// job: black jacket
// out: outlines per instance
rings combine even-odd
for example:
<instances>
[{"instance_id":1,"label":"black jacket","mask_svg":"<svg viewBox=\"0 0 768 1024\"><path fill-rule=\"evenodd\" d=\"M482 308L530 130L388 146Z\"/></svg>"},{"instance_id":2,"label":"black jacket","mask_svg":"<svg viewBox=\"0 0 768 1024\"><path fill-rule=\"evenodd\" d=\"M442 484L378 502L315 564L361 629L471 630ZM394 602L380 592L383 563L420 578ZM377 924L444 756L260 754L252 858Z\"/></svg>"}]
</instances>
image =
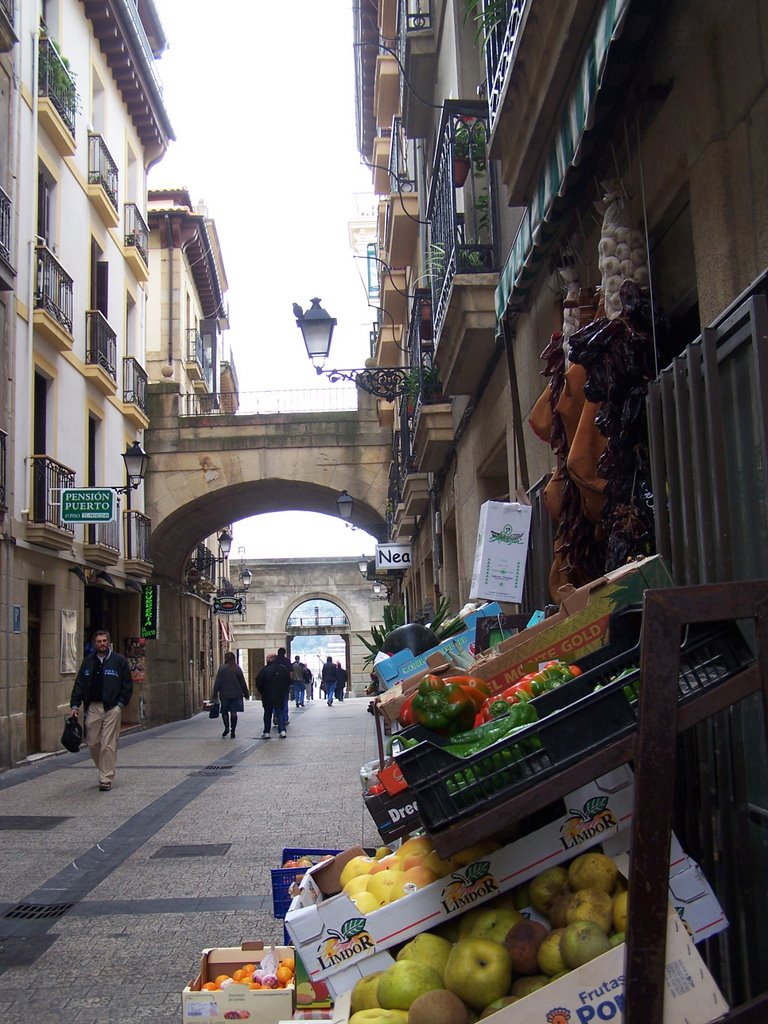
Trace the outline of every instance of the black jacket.
<instances>
[{"instance_id":1,"label":"black jacket","mask_svg":"<svg viewBox=\"0 0 768 1024\"><path fill-rule=\"evenodd\" d=\"M124 657L112 651L104 661L102 685L103 703L106 710L110 709L116 705L126 707L131 698L133 685L129 663ZM87 707L90 702L90 687L96 661L96 653L86 657L82 662L74 683L70 700L70 706L77 709L82 702Z\"/></svg>"},{"instance_id":2,"label":"black jacket","mask_svg":"<svg viewBox=\"0 0 768 1024\"><path fill-rule=\"evenodd\" d=\"M213 700L219 698L226 700L242 697L249 698L249 692L243 673L239 666L233 666L222 664L218 670L213 689Z\"/></svg>"},{"instance_id":3,"label":"black jacket","mask_svg":"<svg viewBox=\"0 0 768 1024\"><path fill-rule=\"evenodd\" d=\"M265 704L274 707L278 707L283 705L289 691L291 683L291 677L289 669L282 661L275 660L262 668L257 675L255 681L255 686Z\"/></svg>"}]
</instances>

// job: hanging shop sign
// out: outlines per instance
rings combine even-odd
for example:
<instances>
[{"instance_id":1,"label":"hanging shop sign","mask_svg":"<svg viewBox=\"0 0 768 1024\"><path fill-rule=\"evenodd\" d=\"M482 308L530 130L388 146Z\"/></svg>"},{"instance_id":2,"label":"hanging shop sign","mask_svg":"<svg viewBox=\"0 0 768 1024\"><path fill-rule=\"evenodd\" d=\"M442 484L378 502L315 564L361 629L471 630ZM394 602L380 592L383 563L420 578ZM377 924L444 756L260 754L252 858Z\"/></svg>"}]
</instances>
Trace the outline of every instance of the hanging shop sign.
<instances>
[{"instance_id":1,"label":"hanging shop sign","mask_svg":"<svg viewBox=\"0 0 768 1024\"><path fill-rule=\"evenodd\" d=\"M61 522L66 524L111 522L115 521L117 504L115 491L110 488L62 488L61 493Z\"/></svg>"},{"instance_id":2,"label":"hanging shop sign","mask_svg":"<svg viewBox=\"0 0 768 1024\"><path fill-rule=\"evenodd\" d=\"M140 637L146 639L158 639L159 613L159 593L157 585L144 585L142 589L141 602L141 614Z\"/></svg>"},{"instance_id":3,"label":"hanging shop sign","mask_svg":"<svg viewBox=\"0 0 768 1024\"><path fill-rule=\"evenodd\" d=\"M226 615L235 614L243 614L244 610L243 601L242 597L215 597L213 600L213 613Z\"/></svg>"},{"instance_id":4,"label":"hanging shop sign","mask_svg":"<svg viewBox=\"0 0 768 1024\"><path fill-rule=\"evenodd\" d=\"M380 544L376 546L375 561L375 573L385 572L390 573L399 571L404 572L411 568L412 560L411 544Z\"/></svg>"}]
</instances>

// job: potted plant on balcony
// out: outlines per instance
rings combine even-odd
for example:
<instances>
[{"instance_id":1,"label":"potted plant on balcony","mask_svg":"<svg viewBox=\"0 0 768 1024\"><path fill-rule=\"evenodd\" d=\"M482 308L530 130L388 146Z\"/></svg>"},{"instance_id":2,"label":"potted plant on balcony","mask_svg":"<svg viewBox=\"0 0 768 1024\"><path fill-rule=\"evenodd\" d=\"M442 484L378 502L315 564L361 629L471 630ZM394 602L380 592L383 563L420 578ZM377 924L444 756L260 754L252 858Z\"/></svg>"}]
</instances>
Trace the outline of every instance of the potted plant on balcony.
<instances>
[{"instance_id":1,"label":"potted plant on balcony","mask_svg":"<svg viewBox=\"0 0 768 1024\"><path fill-rule=\"evenodd\" d=\"M471 166L474 170L475 176L485 175L486 163L486 131L484 122L472 116L462 116L455 121L453 129L452 148L452 157L454 188L460 188L465 184Z\"/></svg>"}]
</instances>

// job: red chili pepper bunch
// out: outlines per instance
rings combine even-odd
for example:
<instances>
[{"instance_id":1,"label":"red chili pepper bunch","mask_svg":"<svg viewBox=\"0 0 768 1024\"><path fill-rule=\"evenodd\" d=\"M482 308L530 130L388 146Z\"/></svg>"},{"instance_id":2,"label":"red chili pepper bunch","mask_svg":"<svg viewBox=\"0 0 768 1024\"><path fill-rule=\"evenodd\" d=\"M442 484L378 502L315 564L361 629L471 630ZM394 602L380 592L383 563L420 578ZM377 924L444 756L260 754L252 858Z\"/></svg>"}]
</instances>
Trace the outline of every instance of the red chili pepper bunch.
<instances>
[{"instance_id":1,"label":"red chili pepper bunch","mask_svg":"<svg viewBox=\"0 0 768 1024\"><path fill-rule=\"evenodd\" d=\"M577 677L582 671L576 666L567 664L561 661L550 661L539 670L525 675L501 693L489 698L484 702L481 712L484 721L508 713L511 705L528 701Z\"/></svg>"}]
</instances>

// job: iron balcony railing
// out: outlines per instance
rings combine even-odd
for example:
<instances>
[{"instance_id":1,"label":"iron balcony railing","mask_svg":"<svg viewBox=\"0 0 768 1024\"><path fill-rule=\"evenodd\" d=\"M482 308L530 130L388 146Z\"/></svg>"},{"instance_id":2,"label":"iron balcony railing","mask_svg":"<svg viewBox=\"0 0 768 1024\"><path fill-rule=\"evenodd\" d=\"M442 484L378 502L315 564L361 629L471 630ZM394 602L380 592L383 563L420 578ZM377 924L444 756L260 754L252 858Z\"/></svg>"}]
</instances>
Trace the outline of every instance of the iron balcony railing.
<instances>
[{"instance_id":1,"label":"iron balcony railing","mask_svg":"<svg viewBox=\"0 0 768 1024\"><path fill-rule=\"evenodd\" d=\"M0 0L0 7L5 13L11 25L13 25L14 19L14 13L13 0Z\"/></svg>"},{"instance_id":2,"label":"iron balcony railing","mask_svg":"<svg viewBox=\"0 0 768 1024\"><path fill-rule=\"evenodd\" d=\"M61 489L75 486L75 472L45 455L31 455L32 497L30 516L32 523L49 525L74 534L74 525L61 521Z\"/></svg>"},{"instance_id":3,"label":"iron balcony railing","mask_svg":"<svg viewBox=\"0 0 768 1024\"><path fill-rule=\"evenodd\" d=\"M290 616L287 621L287 627L335 626L345 627L349 625L349 621L345 615L333 615L319 616L312 615L310 616Z\"/></svg>"},{"instance_id":4,"label":"iron balcony railing","mask_svg":"<svg viewBox=\"0 0 768 1024\"><path fill-rule=\"evenodd\" d=\"M198 544L193 557L187 562L186 573L188 579L193 582L206 581L215 587L217 568L219 561L205 544Z\"/></svg>"},{"instance_id":5,"label":"iron balcony railing","mask_svg":"<svg viewBox=\"0 0 768 1024\"><path fill-rule=\"evenodd\" d=\"M100 185L116 212L118 209L118 169L101 135L96 133L89 133L89 184Z\"/></svg>"},{"instance_id":6,"label":"iron balcony railing","mask_svg":"<svg viewBox=\"0 0 768 1024\"><path fill-rule=\"evenodd\" d=\"M86 344L85 361L87 365L95 365L101 367L116 383L117 379L117 354L116 334L101 311L97 310L86 311Z\"/></svg>"},{"instance_id":7,"label":"iron balcony railing","mask_svg":"<svg viewBox=\"0 0 768 1024\"><path fill-rule=\"evenodd\" d=\"M97 544L102 547L108 548L117 553L120 551L120 525L118 519L111 522L107 522L95 524L88 524L86 532L87 542L90 544Z\"/></svg>"},{"instance_id":8,"label":"iron balcony railing","mask_svg":"<svg viewBox=\"0 0 768 1024\"><path fill-rule=\"evenodd\" d=\"M76 115L78 104L78 96L75 84L64 61L51 40L47 38L41 38L39 44L38 87L40 96L48 98L56 109L70 133L75 138Z\"/></svg>"},{"instance_id":9,"label":"iron balcony railing","mask_svg":"<svg viewBox=\"0 0 768 1024\"><path fill-rule=\"evenodd\" d=\"M231 413L233 392L215 393L188 393L181 396L179 416L197 416L303 414L314 412L349 412L357 409L357 388L353 385L347 386L339 384L323 388L249 393L237 392L236 397L238 401L237 413Z\"/></svg>"},{"instance_id":10,"label":"iron balcony railing","mask_svg":"<svg viewBox=\"0 0 768 1024\"><path fill-rule=\"evenodd\" d=\"M408 166L407 159L406 141L400 117L394 117L392 126L390 152L388 167L390 193L395 194L403 192L416 192L415 178L411 176Z\"/></svg>"},{"instance_id":11,"label":"iron balcony railing","mask_svg":"<svg viewBox=\"0 0 768 1024\"><path fill-rule=\"evenodd\" d=\"M148 250L149 242L149 229L137 205L133 203L124 203L124 243L126 247L134 247L139 253L144 263L148 268L149 262Z\"/></svg>"},{"instance_id":12,"label":"iron balcony railing","mask_svg":"<svg viewBox=\"0 0 768 1024\"><path fill-rule=\"evenodd\" d=\"M427 209L429 232L428 270L431 282L433 301L432 307L435 336L439 335L455 275L489 273L499 270L495 234L495 195L492 169L487 157L488 124L487 107L484 103L465 101L446 101L443 108Z\"/></svg>"},{"instance_id":13,"label":"iron balcony railing","mask_svg":"<svg viewBox=\"0 0 768 1024\"><path fill-rule=\"evenodd\" d=\"M125 558L129 560L136 560L146 562L151 562L151 521L149 517L138 511L132 510L125 510Z\"/></svg>"},{"instance_id":14,"label":"iron balcony railing","mask_svg":"<svg viewBox=\"0 0 768 1024\"><path fill-rule=\"evenodd\" d=\"M432 30L432 0L399 0L397 15L397 31L396 50L401 69L406 66L408 37L415 33ZM400 79L400 110L404 109L405 91L407 87L405 75L401 74Z\"/></svg>"},{"instance_id":15,"label":"iron balcony railing","mask_svg":"<svg viewBox=\"0 0 768 1024\"><path fill-rule=\"evenodd\" d=\"M36 246L36 275L35 308L44 310L52 316L71 334L73 325L73 280L66 272L51 251L44 244Z\"/></svg>"},{"instance_id":16,"label":"iron balcony railing","mask_svg":"<svg viewBox=\"0 0 768 1024\"><path fill-rule=\"evenodd\" d=\"M480 29L484 43L486 71L486 78L488 85L488 106L490 118L489 128L492 132L499 110L505 84L517 55L522 28L525 22L526 14L533 0L482 0L482 14L480 20Z\"/></svg>"},{"instance_id":17,"label":"iron balcony railing","mask_svg":"<svg viewBox=\"0 0 768 1024\"><path fill-rule=\"evenodd\" d=\"M0 189L0 256L9 263L11 262L11 240L12 206L11 199L1 187Z\"/></svg>"},{"instance_id":18,"label":"iron balcony railing","mask_svg":"<svg viewBox=\"0 0 768 1024\"><path fill-rule=\"evenodd\" d=\"M392 538L397 507L400 503L402 494L399 470L397 444L396 440L393 437L393 458L390 464L386 511L387 538Z\"/></svg>"},{"instance_id":19,"label":"iron balcony railing","mask_svg":"<svg viewBox=\"0 0 768 1024\"><path fill-rule=\"evenodd\" d=\"M134 405L146 414L147 410L147 391L148 377L146 372L134 357L123 357L123 402Z\"/></svg>"},{"instance_id":20,"label":"iron balcony railing","mask_svg":"<svg viewBox=\"0 0 768 1024\"><path fill-rule=\"evenodd\" d=\"M7 433L0 429L0 508L7 509Z\"/></svg>"},{"instance_id":21,"label":"iron balcony railing","mask_svg":"<svg viewBox=\"0 0 768 1024\"><path fill-rule=\"evenodd\" d=\"M187 328L187 360L190 362L196 362L200 368L204 379L208 380L211 368L210 361L203 339L199 331L195 328Z\"/></svg>"}]
</instances>

